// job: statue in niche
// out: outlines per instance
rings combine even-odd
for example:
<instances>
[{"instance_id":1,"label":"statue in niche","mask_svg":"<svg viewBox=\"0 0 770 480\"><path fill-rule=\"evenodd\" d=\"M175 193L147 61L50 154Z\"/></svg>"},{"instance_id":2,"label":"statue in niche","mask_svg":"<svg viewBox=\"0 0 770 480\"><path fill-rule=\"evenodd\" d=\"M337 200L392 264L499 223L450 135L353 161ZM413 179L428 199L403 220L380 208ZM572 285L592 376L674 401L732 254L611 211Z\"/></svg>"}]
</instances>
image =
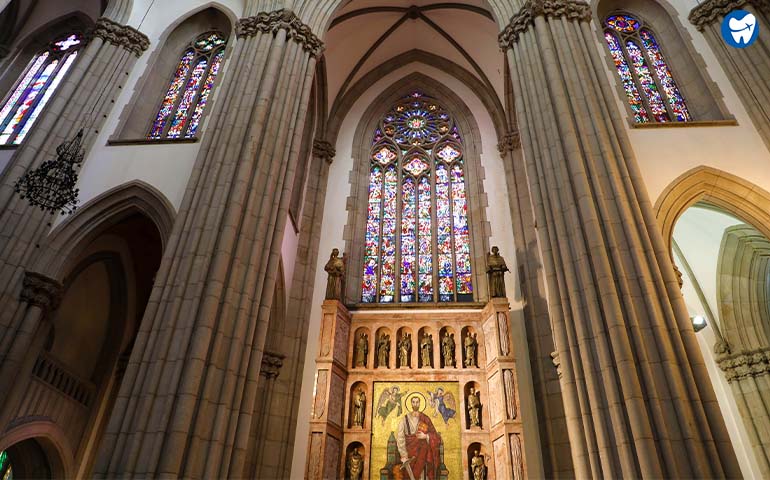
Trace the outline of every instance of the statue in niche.
<instances>
[{"instance_id":1,"label":"statue in niche","mask_svg":"<svg viewBox=\"0 0 770 480\"><path fill-rule=\"evenodd\" d=\"M327 263L324 268L328 275L325 299L330 300L342 300L342 281L345 271L345 266L343 260L339 256L339 250L334 248Z\"/></svg>"},{"instance_id":2,"label":"statue in niche","mask_svg":"<svg viewBox=\"0 0 770 480\"><path fill-rule=\"evenodd\" d=\"M466 402L469 415L470 425L472 427L481 427L481 420L480 409L481 411L480 393L476 391L475 387L471 387Z\"/></svg>"},{"instance_id":3,"label":"statue in niche","mask_svg":"<svg viewBox=\"0 0 770 480\"><path fill-rule=\"evenodd\" d=\"M348 455L347 462L348 478L351 480L361 480L364 468L364 460L363 456L359 453L359 449L357 447L352 450Z\"/></svg>"},{"instance_id":4,"label":"statue in niche","mask_svg":"<svg viewBox=\"0 0 770 480\"><path fill-rule=\"evenodd\" d=\"M390 347L390 335L382 333L378 340L377 349L378 367L388 368L388 362Z\"/></svg>"},{"instance_id":5,"label":"statue in niche","mask_svg":"<svg viewBox=\"0 0 770 480\"><path fill-rule=\"evenodd\" d=\"M472 458L471 463L471 467L473 475L473 480L486 480L487 476L487 468L486 468L484 456L480 454L479 450L476 450Z\"/></svg>"},{"instance_id":6,"label":"statue in niche","mask_svg":"<svg viewBox=\"0 0 770 480\"><path fill-rule=\"evenodd\" d=\"M411 342L411 334L407 333L404 333L398 343L399 361L399 367L409 367L410 362Z\"/></svg>"},{"instance_id":7,"label":"statue in niche","mask_svg":"<svg viewBox=\"0 0 770 480\"><path fill-rule=\"evenodd\" d=\"M491 253L487 253L487 267L489 294L491 298L506 298L504 273L509 271L504 259L499 253L499 248L493 245Z\"/></svg>"},{"instance_id":8,"label":"statue in niche","mask_svg":"<svg viewBox=\"0 0 770 480\"><path fill-rule=\"evenodd\" d=\"M420 351L422 363L422 368L428 368L432 367L433 347L433 341L432 334L424 334L420 346Z\"/></svg>"},{"instance_id":9,"label":"statue in niche","mask_svg":"<svg viewBox=\"0 0 770 480\"><path fill-rule=\"evenodd\" d=\"M442 355L444 362L445 367L455 367L455 353L456 345L453 332L452 334L447 332L444 336L441 341L442 345Z\"/></svg>"},{"instance_id":10,"label":"statue in niche","mask_svg":"<svg viewBox=\"0 0 770 480\"><path fill-rule=\"evenodd\" d=\"M363 388L359 388L354 395L353 402L353 426L363 428L364 424L364 420L366 399L366 395Z\"/></svg>"},{"instance_id":11,"label":"statue in niche","mask_svg":"<svg viewBox=\"0 0 770 480\"><path fill-rule=\"evenodd\" d=\"M477 367L477 358L476 360L478 344L477 334L468 332L464 340L465 358L465 367Z\"/></svg>"},{"instance_id":12,"label":"statue in niche","mask_svg":"<svg viewBox=\"0 0 770 480\"><path fill-rule=\"evenodd\" d=\"M368 351L368 335L365 333L361 333L356 341L354 360L355 367L364 367L366 366Z\"/></svg>"}]
</instances>

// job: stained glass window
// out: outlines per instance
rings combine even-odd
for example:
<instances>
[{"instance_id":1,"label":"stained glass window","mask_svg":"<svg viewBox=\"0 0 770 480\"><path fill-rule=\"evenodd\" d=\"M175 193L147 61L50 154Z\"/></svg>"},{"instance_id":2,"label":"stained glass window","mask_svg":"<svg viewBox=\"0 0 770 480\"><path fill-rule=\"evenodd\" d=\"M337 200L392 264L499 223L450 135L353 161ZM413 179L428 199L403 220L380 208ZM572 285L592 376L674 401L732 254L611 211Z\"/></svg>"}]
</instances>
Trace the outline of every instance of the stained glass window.
<instances>
[{"instance_id":1,"label":"stained glass window","mask_svg":"<svg viewBox=\"0 0 770 480\"><path fill-rule=\"evenodd\" d=\"M685 101L679 89L653 32L638 19L628 14L613 14L605 20L605 38L628 100L637 123L658 122L684 122L692 120Z\"/></svg>"},{"instance_id":2,"label":"stained glass window","mask_svg":"<svg viewBox=\"0 0 770 480\"><path fill-rule=\"evenodd\" d=\"M226 38L218 32L210 32L200 36L185 49L147 136L148 139L165 139L192 138L196 136L200 122L213 89L223 61Z\"/></svg>"},{"instance_id":3,"label":"stained glass window","mask_svg":"<svg viewBox=\"0 0 770 480\"><path fill-rule=\"evenodd\" d=\"M369 165L369 185L362 282L362 302L368 303L473 301L473 289L464 157L461 135L448 111L432 98L420 92L415 92L395 104L383 117L374 134Z\"/></svg>"},{"instance_id":4,"label":"stained glass window","mask_svg":"<svg viewBox=\"0 0 770 480\"><path fill-rule=\"evenodd\" d=\"M19 80L10 91L0 107L0 145L19 145L23 140L67 73L71 68L84 42L81 34L70 34L51 43L46 50L38 54L32 59Z\"/></svg>"}]
</instances>

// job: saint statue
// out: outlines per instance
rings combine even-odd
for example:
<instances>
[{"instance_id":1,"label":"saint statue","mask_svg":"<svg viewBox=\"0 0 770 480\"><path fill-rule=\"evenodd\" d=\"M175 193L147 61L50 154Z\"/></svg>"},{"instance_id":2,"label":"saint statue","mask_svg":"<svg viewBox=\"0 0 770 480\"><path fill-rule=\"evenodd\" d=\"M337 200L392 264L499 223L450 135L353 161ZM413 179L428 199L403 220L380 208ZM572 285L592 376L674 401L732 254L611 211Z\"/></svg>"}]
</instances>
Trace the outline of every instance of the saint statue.
<instances>
[{"instance_id":1,"label":"saint statue","mask_svg":"<svg viewBox=\"0 0 770 480\"><path fill-rule=\"evenodd\" d=\"M388 368L388 362L390 346L390 336L384 333L379 336L377 349L378 367L383 367Z\"/></svg>"},{"instance_id":2,"label":"saint statue","mask_svg":"<svg viewBox=\"0 0 770 480\"><path fill-rule=\"evenodd\" d=\"M399 367L409 367L410 360L411 344L411 334L404 333L398 343L399 359Z\"/></svg>"},{"instance_id":3,"label":"saint statue","mask_svg":"<svg viewBox=\"0 0 770 480\"><path fill-rule=\"evenodd\" d=\"M358 338L356 342L355 350L354 363L355 367L364 367L366 366L368 351L368 335L365 333L361 333Z\"/></svg>"},{"instance_id":4,"label":"saint statue","mask_svg":"<svg viewBox=\"0 0 770 480\"><path fill-rule=\"evenodd\" d=\"M432 334L424 334L420 346L420 351L422 363L422 368L428 368L432 367L433 343Z\"/></svg>"},{"instance_id":5,"label":"saint statue","mask_svg":"<svg viewBox=\"0 0 770 480\"><path fill-rule=\"evenodd\" d=\"M487 265L488 283L490 298L506 297L504 273L509 271L504 259L499 253L499 248L493 245L491 253L487 253Z\"/></svg>"},{"instance_id":6,"label":"saint statue","mask_svg":"<svg viewBox=\"0 0 770 480\"><path fill-rule=\"evenodd\" d=\"M361 480L364 468L364 458L359 452L358 448L356 448L348 454L347 462L348 478L351 480Z\"/></svg>"},{"instance_id":7,"label":"saint statue","mask_svg":"<svg viewBox=\"0 0 770 480\"><path fill-rule=\"evenodd\" d=\"M480 455L479 450L476 450L472 458L471 463L471 467L473 475L473 480L486 480L486 467L485 463L484 456Z\"/></svg>"},{"instance_id":8,"label":"saint statue","mask_svg":"<svg viewBox=\"0 0 770 480\"><path fill-rule=\"evenodd\" d=\"M455 346L454 334L446 333L441 341L442 345L442 354L444 361L444 367L455 367Z\"/></svg>"},{"instance_id":9,"label":"saint statue","mask_svg":"<svg viewBox=\"0 0 770 480\"><path fill-rule=\"evenodd\" d=\"M334 248L327 263L323 269L328 273L327 284L325 299L330 300L342 300L342 281L345 270L345 266L343 260L339 256L339 250Z\"/></svg>"},{"instance_id":10,"label":"saint statue","mask_svg":"<svg viewBox=\"0 0 770 480\"><path fill-rule=\"evenodd\" d=\"M361 388L359 388L354 395L353 403L353 426L359 427L363 428L364 424L365 407L366 399L365 391Z\"/></svg>"},{"instance_id":11,"label":"saint statue","mask_svg":"<svg viewBox=\"0 0 770 480\"><path fill-rule=\"evenodd\" d=\"M477 338L477 334L471 334L469 331L464 340L465 358L465 367L473 367L477 366L477 362L476 358L478 343Z\"/></svg>"},{"instance_id":12,"label":"saint statue","mask_svg":"<svg viewBox=\"0 0 770 480\"><path fill-rule=\"evenodd\" d=\"M472 427L481 427L481 416L480 412L481 408L480 396L479 392L476 391L474 387L471 387L468 397L466 401L469 415L470 425Z\"/></svg>"}]
</instances>

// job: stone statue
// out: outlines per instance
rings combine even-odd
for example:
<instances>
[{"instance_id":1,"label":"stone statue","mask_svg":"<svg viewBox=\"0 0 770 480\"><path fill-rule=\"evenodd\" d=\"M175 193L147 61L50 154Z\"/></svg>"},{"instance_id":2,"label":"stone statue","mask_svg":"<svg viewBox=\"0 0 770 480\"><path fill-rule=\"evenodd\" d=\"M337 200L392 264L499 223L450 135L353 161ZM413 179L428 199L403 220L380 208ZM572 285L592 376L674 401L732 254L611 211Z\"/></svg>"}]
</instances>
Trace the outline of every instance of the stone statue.
<instances>
[{"instance_id":1,"label":"stone statue","mask_svg":"<svg viewBox=\"0 0 770 480\"><path fill-rule=\"evenodd\" d=\"M452 334L446 333L441 341L442 345L442 356L444 360L444 367L454 367L456 362L455 361L455 348L456 346L453 332Z\"/></svg>"},{"instance_id":2,"label":"stone statue","mask_svg":"<svg viewBox=\"0 0 770 480\"><path fill-rule=\"evenodd\" d=\"M477 359L476 359L478 343L477 338L477 334L471 334L469 331L464 340L465 360L464 367L473 367L477 366Z\"/></svg>"},{"instance_id":3,"label":"stone statue","mask_svg":"<svg viewBox=\"0 0 770 480\"><path fill-rule=\"evenodd\" d=\"M387 334L381 334L378 340L377 353L378 363L377 367L383 367L388 368L388 362L390 347L390 336Z\"/></svg>"},{"instance_id":4,"label":"stone statue","mask_svg":"<svg viewBox=\"0 0 770 480\"><path fill-rule=\"evenodd\" d=\"M472 427L481 427L481 418L480 409L481 411L480 393L476 391L474 387L471 387L468 397L466 401L469 415L470 425Z\"/></svg>"},{"instance_id":5,"label":"stone statue","mask_svg":"<svg viewBox=\"0 0 770 480\"><path fill-rule=\"evenodd\" d=\"M432 367L433 343L432 334L425 334L422 339L420 346L420 351L422 362L422 368L428 368Z\"/></svg>"},{"instance_id":6,"label":"stone statue","mask_svg":"<svg viewBox=\"0 0 770 480\"><path fill-rule=\"evenodd\" d=\"M368 351L368 335L365 333L361 333L356 341L354 361L354 367L364 367L366 366Z\"/></svg>"},{"instance_id":7,"label":"stone statue","mask_svg":"<svg viewBox=\"0 0 770 480\"><path fill-rule=\"evenodd\" d=\"M361 480L364 468L364 460L363 456L359 453L359 449L355 448L353 451L348 454L347 462L348 478L351 480Z\"/></svg>"},{"instance_id":8,"label":"stone statue","mask_svg":"<svg viewBox=\"0 0 770 480\"><path fill-rule=\"evenodd\" d=\"M399 359L399 367L409 367L410 362L411 342L411 334L407 333L402 335L402 336L398 343Z\"/></svg>"},{"instance_id":9,"label":"stone statue","mask_svg":"<svg viewBox=\"0 0 770 480\"><path fill-rule=\"evenodd\" d=\"M476 450L472 458L471 463L471 467L473 475L473 480L486 480L486 467L485 463L484 456L480 455L479 450Z\"/></svg>"},{"instance_id":10,"label":"stone statue","mask_svg":"<svg viewBox=\"0 0 770 480\"><path fill-rule=\"evenodd\" d=\"M365 407L366 401L366 396L363 388L359 388L354 395L353 402L353 426L363 428L364 424Z\"/></svg>"},{"instance_id":11,"label":"stone statue","mask_svg":"<svg viewBox=\"0 0 770 480\"><path fill-rule=\"evenodd\" d=\"M323 269L328 273L327 284L325 299L330 300L342 300L342 281L345 271L345 266L343 260L339 256L339 250L334 248L327 263Z\"/></svg>"},{"instance_id":12,"label":"stone statue","mask_svg":"<svg viewBox=\"0 0 770 480\"><path fill-rule=\"evenodd\" d=\"M487 265L488 283L490 298L506 297L504 273L509 271L504 259L499 253L499 248L493 245L491 253L487 253Z\"/></svg>"}]
</instances>

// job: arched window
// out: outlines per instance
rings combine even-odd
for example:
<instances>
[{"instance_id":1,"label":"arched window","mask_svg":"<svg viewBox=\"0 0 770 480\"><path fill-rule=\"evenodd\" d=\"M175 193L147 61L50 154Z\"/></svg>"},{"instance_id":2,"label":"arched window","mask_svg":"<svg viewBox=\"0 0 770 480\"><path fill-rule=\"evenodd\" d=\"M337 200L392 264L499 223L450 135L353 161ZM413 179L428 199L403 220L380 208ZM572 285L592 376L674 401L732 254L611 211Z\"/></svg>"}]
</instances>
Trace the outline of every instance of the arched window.
<instances>
[{"instance_id":1,"label":"arched window","mask_svg":"<svg viewBox=\"0 0 770 480\"><path fill-rule=\"evenodd\" d=\"M678 88L655 35L638 19L628 14L613 14L606 18L604 35L637 123L660 122L684 122L692 120L683 96Z\"/></svg>"},{"instance_id":2,"label":"arched window","mask_svg":"<svg viewBox=\"0 0 770 480\"><path fill-rule=\"evenodd\" d=\"M79 34L72 34L51 43L49 47L34 57L15 86L11 89L0 109L0 145L19 145L26 136L37 118L74 62L83 43L83 37Z\"/></svg>"},{"instance_id":3,"label":"arched window","mask_svg":"<svg viewBox=\"0 0 770 480\"><path fill-rule=\"evenodd\" d=\"M194 138L223 61L226 38L220 32L208 32L198 37L187 47L182 55L179 63L148 134L147 139L163 139Z\"/></svg>"},{"instance_id":4,"label":"arched window","mask_svg":"<svg viewBox=\"0 0 770 480\"><path fill-rule=\"evenodd\" d=\"M368 201L362 286L362 302L430 302L473 301L470 243L462 138L450 113L433 99L419 92L415 92L397 103L381 120L374 134L370 159Z\"/></svg>"}]
</instances>

